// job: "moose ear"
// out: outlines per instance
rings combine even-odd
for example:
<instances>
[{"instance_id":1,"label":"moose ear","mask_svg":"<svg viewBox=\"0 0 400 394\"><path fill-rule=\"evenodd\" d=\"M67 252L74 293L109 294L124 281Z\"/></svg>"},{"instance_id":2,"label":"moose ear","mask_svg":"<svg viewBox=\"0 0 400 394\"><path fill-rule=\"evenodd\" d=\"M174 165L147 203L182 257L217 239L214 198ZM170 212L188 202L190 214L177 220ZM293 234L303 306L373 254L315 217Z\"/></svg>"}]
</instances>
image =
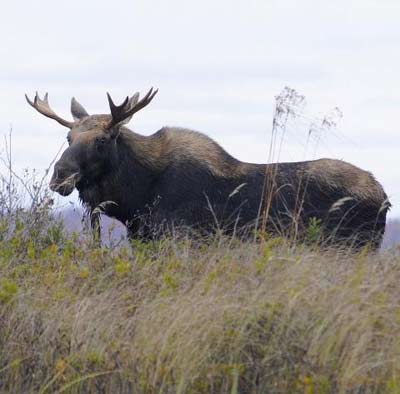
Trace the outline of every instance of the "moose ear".
<instances>
[{"instance_id":1,"label":"moose ear","mask_svg":"<svg viewBox=\"0 0 400 394\"><path fill-rule=\"evenodd\" d=\"M71 101L71 112L74 119L76 121L83 119L85 117L89 116L89 114L87 112L79 102L73 97Z\"/></svg>"},{"instance_id":2,"label":"moose ear","mask_svg":"<svg viewBox=\"0 0 400 394\"><path fill-rule=\"evenodd\" d=\"M136 92L133 96L129 98L128 102L127 102L125 107L126 111L128 111L136 105L139 99L139 92ZM132 118L133 114L131 116L118 123L118 127L128 124Z\"/></svg>"}]
</instances>

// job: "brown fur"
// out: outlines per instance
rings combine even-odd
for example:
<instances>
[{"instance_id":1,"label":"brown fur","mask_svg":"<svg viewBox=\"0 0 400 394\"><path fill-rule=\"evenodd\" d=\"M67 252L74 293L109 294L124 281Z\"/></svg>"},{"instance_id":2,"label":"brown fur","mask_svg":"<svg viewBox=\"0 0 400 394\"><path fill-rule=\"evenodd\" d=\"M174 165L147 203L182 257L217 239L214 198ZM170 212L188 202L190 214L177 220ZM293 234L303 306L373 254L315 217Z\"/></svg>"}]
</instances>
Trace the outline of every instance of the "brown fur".
<instances>
[{"instance_id":1,"label":"brown fur","mask_svg":"<svg viewBox=\"0 0 400 394\"><path fill-rule=\"evenodd\" d=\"M243 163L241 163L229 155L214 141L205 135L195 131L182 128L173 128L165 127L159 132L149 137L144 137L132 132L128 129L122 129L120 137L126 143L139 159L143 163L147 163L152 170L159 171L175 163L183 163L189 160L194 160L205 165L208 171L216 177L234 177L243 175Z\"/></svg>"},{"instance_id":2,"label":"brown fur","mask_svg":"<svg viewBox=\"0 0 400 394\"><path fill-rule=\"evenodd\" d=\"M333 189L340 188L348 191L349 195L357 199L363 199L368 200L378 205L382 203L386 198L385 192L380 184L376 180L370 172L364 171L353 165L343 161L324 158L319 160L308 162L306 169L305 174L319 183L324 183Z\"/></svg>"}]
</instances>

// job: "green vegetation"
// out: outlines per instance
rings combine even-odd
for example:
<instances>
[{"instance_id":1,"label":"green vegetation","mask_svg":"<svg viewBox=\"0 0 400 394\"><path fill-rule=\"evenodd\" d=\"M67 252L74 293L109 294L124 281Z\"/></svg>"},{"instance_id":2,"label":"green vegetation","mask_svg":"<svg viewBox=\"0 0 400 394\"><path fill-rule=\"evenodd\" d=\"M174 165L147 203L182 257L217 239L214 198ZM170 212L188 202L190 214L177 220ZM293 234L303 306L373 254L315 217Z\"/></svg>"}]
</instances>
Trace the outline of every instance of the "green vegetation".
<instances>
[{"instance_id":1,"label":"green vegetation","mask_svg":"<svg viewBox=\"0 0 400 394\"><path fill-rule=\"evenodd\" d=\"M284 239L263 239L256 243L218 237L204 242L184 238L166 238L149 244L134 240L133 244L101 249L84 237L64 234L60 224L48 214L41 223L36 221L35 236L19 221L1 225L0 246L0 393L303 393L400 393L400 310L398 284L400 280L399 258L392 254L369 255L364 252L354 255L341 251L320 251L312 247L294 246ZM318 232L317 223L311 223L310 239Z\"/></svg>"}]
</instances>

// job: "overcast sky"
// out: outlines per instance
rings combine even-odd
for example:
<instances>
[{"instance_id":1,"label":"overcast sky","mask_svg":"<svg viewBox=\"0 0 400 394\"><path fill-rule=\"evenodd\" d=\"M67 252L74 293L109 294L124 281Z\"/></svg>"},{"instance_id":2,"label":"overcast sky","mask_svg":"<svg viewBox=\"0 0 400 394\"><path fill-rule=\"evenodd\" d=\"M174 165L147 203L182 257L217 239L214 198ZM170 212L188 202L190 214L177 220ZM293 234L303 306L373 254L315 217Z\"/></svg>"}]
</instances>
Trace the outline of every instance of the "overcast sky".
<instances>
[{"instance_id":1,"label":"overcast sky","mask_svg":"<svg viewBox=\"0 0 400 394\"><path fill-rule=\"evenodd\" d=\"M398 118L400 106L400 0L296 0L237 1L233 0L170 1L81 1L15 1L2 4L0 39L0 133L6 134L12 124L15 164L19 168L45 169L65 140L66 130L55 122L36 113L24 100L24 93L48 92L52 106L62 117L69 118L70 99L73 95L92 113L108 113L106 91L110 92L117 102L137 91L145 93L150 86L159 87L159 93L148 108L135 115L129 126L136 131L148 135L165 125L185 126L204 132L216 140L230 153L244 161L267 162L275 96L287 85L306 96L307 106L302 117L290 123L285 133L279 160L291 161L327 157L345 160L373 173L383 185L393 204L391 216L400 216L400 148ZM344 115L337 129L319 133L318 142L307 143L308 125L338 106Z\"/></svg>"}]
</instances>

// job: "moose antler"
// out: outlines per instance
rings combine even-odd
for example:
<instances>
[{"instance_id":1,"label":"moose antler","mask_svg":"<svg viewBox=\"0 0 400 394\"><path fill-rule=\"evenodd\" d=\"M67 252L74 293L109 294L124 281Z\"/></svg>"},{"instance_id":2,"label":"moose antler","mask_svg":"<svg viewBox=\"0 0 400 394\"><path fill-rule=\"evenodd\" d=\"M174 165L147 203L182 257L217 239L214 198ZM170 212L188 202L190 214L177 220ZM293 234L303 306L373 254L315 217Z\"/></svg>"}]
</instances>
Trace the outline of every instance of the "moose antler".
<instances>
[{"instance_id":1,"label":"moose antler","mask_svg":"<svg viewBox=\"0 0 400 394\"><path fill-rule=\"evenodd\" d=\"M36 94L33 103L25 93L25 95L27 102L40 113L47 117L48 117L55 120L60 124L71 129L73 127L74 123L75 122L70 122L59 117L50 107L48 101L48 93L45 94L43 100L40 99L38 94L36 91Z\"/></svg>"},{"instance_id":2,"label":"moose antler","mask_svg":"<svg viewBox=\"0 0 400 394\"><path fill-rule=\"evenodd\" d=\"M128 118L149 104L157 93L158 89L154 90L154 92L152 87L145 96L141 100L137 102L131 107L127 106L129 99L127 96L122 104L118 106L114 104L109 93L107 93L112 118L107 128L109 129L119 123Z\"/></svg>"}]
</instances>

